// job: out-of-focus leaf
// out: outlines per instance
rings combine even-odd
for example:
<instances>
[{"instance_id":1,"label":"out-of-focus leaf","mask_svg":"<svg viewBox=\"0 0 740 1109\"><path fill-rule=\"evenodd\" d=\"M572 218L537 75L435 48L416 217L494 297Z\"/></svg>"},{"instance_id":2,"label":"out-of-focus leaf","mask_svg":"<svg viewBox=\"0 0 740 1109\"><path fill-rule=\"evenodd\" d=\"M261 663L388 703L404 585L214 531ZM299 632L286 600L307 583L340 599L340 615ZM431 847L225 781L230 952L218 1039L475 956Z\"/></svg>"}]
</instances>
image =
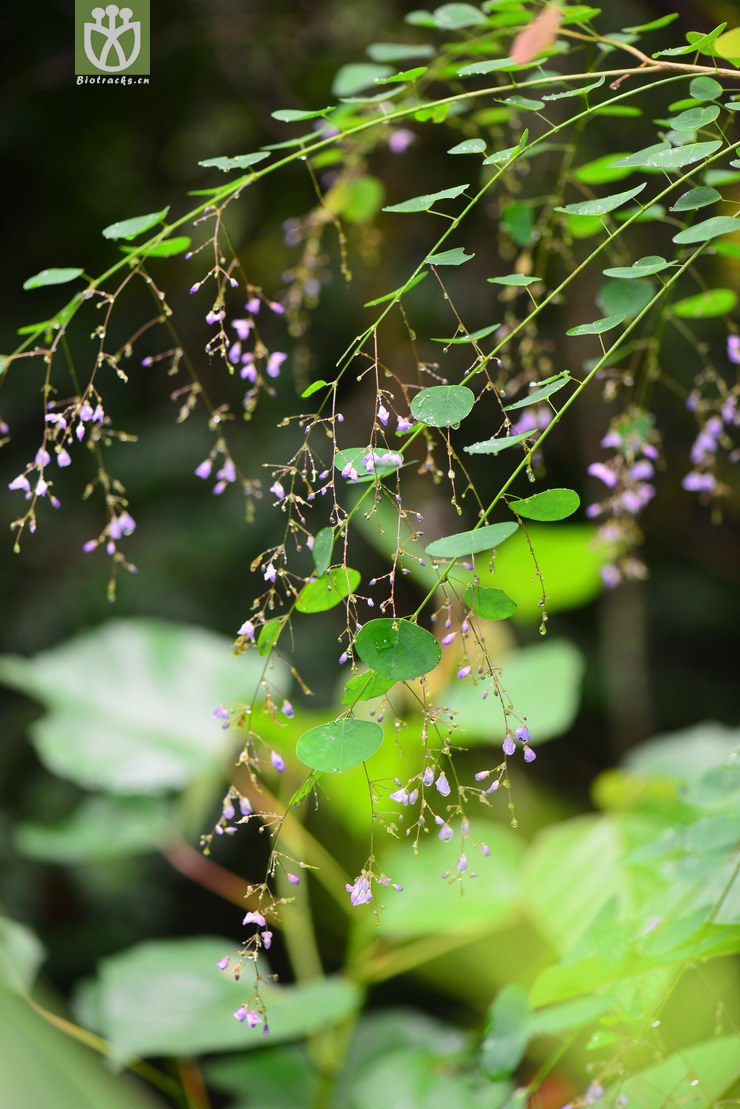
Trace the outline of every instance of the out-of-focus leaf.
<instances>
[{"instance_id":1,"label":"out-of-focus leaf","mask_svg":"<svg viewBox=\"0 0 740 1109\"><path fill-rule=\"evenodd\" d=\"M65 283L71 281L82 275L84 271L80 268L49 268L41 271L25 281L23 285L24 290Z\"/></svg>"},{"instance_id":2,"label":"out-of-focus leaf","mask_svg":"<svg viewBox=\"0 0 740 1109\"><path fill-rule=\"evenodd\" d=\"M5 916L0 916L0 999L5 990L23 993L30 991L38 970L45 958L44 948L32 931L21 924Z\"/></svg>"},{"instance_id":3,"label":"out-of-focus leaf","mask_svg":"<svg viewBox=\"0 0 740 1109\"><path fill-rule=\"evenodd\" d=\"M384 64L370 63L351 63L341 67L334 78L331 91L334 96L343 98L353 96L372 86L379 79L390 77L393 73L393 67Z\"/></svg>"},{"instance_id":4,"label":"out-of-focus leaf","mask_svg":"<svg viewBox=\"0 0 740 1109\"><path fill-rule=\"evenodd\" d=\"M123 239L130 240L155 226L164 219L169 211L169 206L158 212L122 220L107 226L102 233L104 237L112 240Z\"/></svg>"},{"instance_id":5,"label":"out-of-focus leaf","mask_svg":"<svg viewBox=\"0 0 740 1109\"><path fill-rule=\"evenodd\" d=\"M175 815L170 806L164 804L161 798L143 797L120 797L100 795L84 799L68 817L54 824L22 823L16 828L15 843L18 850L29 857L60 863L72 864L115 859L155 851L159 844L171 837L177 826Z\"/></svg>"},{"instance_id":6,"label":"out-of-focus leaf","mask_svg":"<svg viewBox=\"0 0 740 1109\"><path fill-rule=\"evenodd\" d=\"M153 794L179 789L198 776L216 770L234 739L211 719L212 709L222 701L243 701L246 689L258 687L261 664L248 655L234 658L231 642L202 629L146 619L112 621L29 659L16 656L0 657L0 680L43 702L48 714L30 726L30 735L40 759L49 770L84 787L125 794Z\"/></svg>"},{"instance_id":7,"label":"out-of-focus leaf","mask_svg":"<svg viewBox=\"0 0 740 1109\"><path fill-rule=\"evenodd\" d=\"M630 1109L654 1109L658 1105L680 1105L682 1109L708 1109L721 1105L724 1095L730 1092L740 1078L740 1045L737 1035L729 1035L685 1047L664 1061L629 1076L609 1088L593 1104L600 1109L607 1109L617 1103L617 1098L622 1098L622 1103Z\"/></svg>"},{"instance_id":8,"label":"out-of-focus leaf","mask_svg":"<svg viewBox=\"0 0 740 1109\"><path fill-rule=\"evenodd\" d=\"M326 611L336 606L357 589L361 579L359 572L353 569L342 566L334 568L315 580L303 586L295 603L296 610L306 614Z\"/></svg>"},{"instance_id":9,"label":"out-of-focus leaf","mask_svg":"<svg viewBox=\"0 0 740 1109\"><path fill-rule=\"evenodd\" d=\"M480 1050L481 1067L488 1078L498 1080L513 1074L524 1056L529 1038L529 1005L526 992L518 985L508 985L499 992L490 1010Z\"/></svg>"},{"instance_id":10,"label":"out-of-focus leaf","mask_svg":"<svg viewBox=\"0 0 740 1109\"><path fill-rule=\"evenodd\" d=\"M674 303L670 309L676 316L694 319L708 318L726 315L732 311L736 305L738 299L737 294L730 288L712 288L690 297L684 298Z\"/></svg>"}]
</instances>

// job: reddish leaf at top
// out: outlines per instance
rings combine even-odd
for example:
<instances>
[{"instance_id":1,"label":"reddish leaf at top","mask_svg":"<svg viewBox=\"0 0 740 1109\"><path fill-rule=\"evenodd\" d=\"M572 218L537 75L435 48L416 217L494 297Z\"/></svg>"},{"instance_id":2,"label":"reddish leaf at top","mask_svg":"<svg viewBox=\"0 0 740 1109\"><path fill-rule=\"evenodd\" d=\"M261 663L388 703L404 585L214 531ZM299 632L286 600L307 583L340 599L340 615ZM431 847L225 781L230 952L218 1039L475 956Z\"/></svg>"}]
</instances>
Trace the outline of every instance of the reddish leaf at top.
<instances>
[{"instance_id":1,"label":"reddish leaf at top","mask_svg":"<svg viewBox=\"0 0 740 1109\"><path fill-rule=\"evenodd\" d=\"M559 4L548 4L535 19L515 37L511 51L511 59L518 64L524 64L530 62L541 52L547 49L554 43L559 27L562 13Z\"/></svg>"}]
</instances>

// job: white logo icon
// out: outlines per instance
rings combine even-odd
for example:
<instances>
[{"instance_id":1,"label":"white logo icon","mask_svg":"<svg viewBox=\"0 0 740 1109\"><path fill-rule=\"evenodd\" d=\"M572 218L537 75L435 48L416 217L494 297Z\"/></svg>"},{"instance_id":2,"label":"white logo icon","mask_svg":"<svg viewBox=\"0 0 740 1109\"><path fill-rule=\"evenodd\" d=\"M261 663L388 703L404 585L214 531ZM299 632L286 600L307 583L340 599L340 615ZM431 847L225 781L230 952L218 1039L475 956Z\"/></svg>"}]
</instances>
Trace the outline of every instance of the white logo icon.
<instances>
[{"instance_id":1,"label":"white logo icon","mask_svg":"<svg viewBox=\"0 0 740 1109\"><path fill-rule=\"evenodd\" d=\"M87 58L96 68L108 72L118 72L126 69L132 65L138 57L141 46L141 21L132 21L133 10L128 7L119 8L116 4L108 4L106 8L96 7L90 12L94 22L84 22L84 48ZM127 32L132 32L132 41L128 55L126 54L120 40Z\"/></svg>"}]
</instances>

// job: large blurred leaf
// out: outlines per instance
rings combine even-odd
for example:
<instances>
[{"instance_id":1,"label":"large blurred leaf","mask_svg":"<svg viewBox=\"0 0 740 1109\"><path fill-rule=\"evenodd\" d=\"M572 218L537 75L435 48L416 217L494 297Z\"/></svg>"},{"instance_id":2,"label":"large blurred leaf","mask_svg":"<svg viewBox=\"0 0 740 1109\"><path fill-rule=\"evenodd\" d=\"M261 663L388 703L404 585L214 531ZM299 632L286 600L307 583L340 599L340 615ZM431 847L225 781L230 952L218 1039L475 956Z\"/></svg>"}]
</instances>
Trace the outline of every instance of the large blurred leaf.
<instances>
[{"instance_id":1,"label":"large blurred leaf","mask_svg":"<svg viewBox=\"0 0 740 1109\"><path fill-rule=\"evenodd\" d=\"M0 915L0 998L6 990L26 992L31 988L37 972L45 957L43 946L34 934L22 924Z\"/></svg>"},{"instance_id":2,"label":"large blurred leaf","mask_svg":"<svg viewBox=\"0 0 740 1109\"><path fill-rule=\"evenodd\" d=\"M321 979L291 986L262 985L261 992L268 1011L269 1037L264 1036L260 1027L252 1029L236 1020L232 1014L249 999L252 987L247 970L242 982L235 982L233 975L216 968L216 963L233 947L232 941L208 937L145 942L101 962L96 987L96 1008L101 1024L99 1031L110 1042L113 1060L122 1063L137 1057L180 1055L250 1049L303 1038L349 1017L360 1005L361 991L349 981L338 978Z\"/></svg>"},{"instance_id":3,"label":"large blurred leaf","mask_svg":"<svg viewBox=\"0 0 740 1109\"><path fill-rule=\"evenodd\" d=\"M69 816L54 824L34 823L22 823L15 829L15 845L19 851L29 857L62 863L73 863L115 859L154 851L160 843L173 833L177 826L172 808L159 797L120 797L100 795L83 800Z\"/></svg>"},{"instance_id":4,"label":"large blurred leaf","mask_svg":"<svg viewBox=\"0 0 740 1109\"><path fill-rule=\"evenodd\" d=\"M716 1038L704 1043L688 1046L662 1062L624 1079L606 1090L604 1095L591 1103L600 1109L608 1109L617 1104L617 1097L622 1097L622 1103L630 1109L654 1109L658 1106L673 1107L684 1109L714 1109L721 1104L723 1095L729 1093L740 1078L740 1037L736 1034Z\"/></svg>"},{"instance_id":5,"label":"large blurred leaf","mask_svg":"<svg viewBox=\"0 0 740 1109\"><path fill-rule=\"evenodd\" d=\"M120 793L150 794L179 789L198 776L220 766L233 738L211 718L212 709L221 702L242 701L254 695L262 665L251 653L234 659L231 642L203 629L144 619L112 621L29 659L13 656L0 657L0 680L43 702L48 714L31 726L30 735L40 759L49 770L82 786Z\"/></svg>"},{"instance_id":6,"label":"large blurred leaf","mask_svg":"<svg viewBox=\"0 0 740 1109\"><path fill-rule=\"evenodd\" d=\"M478 934L493 930L515 913L520 889L521 863L525 845L521 837L511 830L477 818L475 824L476 836L487 843L491 850L490 858L480 858L471 846L467 846L470 868L477 871L478 877L466 879L463 897L458 882L451 882L441 876L446 872L454 874L460 850L459 842L426 838L417 857L413 854L406 843L395 843L382 850L382 866L393 882L403 885L403 892L384 892L382 920L384 932L393 937L406 938L437 934L441 932Z\"/></svg>"},{"instance_id":7,"label":"large blurred leaf","mask_svg":"<svg viewBox=\"0 0 740 1109\"><path fill-rule=\"evenodd\" d=\"M296 600L295 606L297 611L308 614L327 611L340 603L355 591L361 580L360 573L351 568L342 566L334 568L317 579L304 585Z\"/></svg>"},{"instance_id":8,"label":"large blurred leaf","mask_svg":"<svg viewBox=\"0 0 740 1109\"><path fill-rule=\"evenodd\" d=\"M4 1109L118 1109L165 1109L165 1105L172 1107L173 1101L164 1102L141 1083L126 1075L113 1074L107 1061L47 1022L24 1001L0 989L0 1036L3 1040L0 1055L0 1102Z\"/></svg>"},{"instance_id":9,"label":"large blurred leaf","mask_svg":"<svg viewBox=\"0 0 740 1109\"><path fill-rule=\"evenodd\" d=\"M580 704L580 687L584 666L582 657L577 648L566 640L560 639L549 643L537 644L519 650L507 656L502 662L504 686L508 692L518 713L526 717L533 745L563 734L573 722ZM443 694L445 705L458 714L463 746L476 746L501 742L505 733L500 706L494 697L482 701L482 691L488 686L484 683L475 685L459 682Z\"/></svg>"}]
</instances>

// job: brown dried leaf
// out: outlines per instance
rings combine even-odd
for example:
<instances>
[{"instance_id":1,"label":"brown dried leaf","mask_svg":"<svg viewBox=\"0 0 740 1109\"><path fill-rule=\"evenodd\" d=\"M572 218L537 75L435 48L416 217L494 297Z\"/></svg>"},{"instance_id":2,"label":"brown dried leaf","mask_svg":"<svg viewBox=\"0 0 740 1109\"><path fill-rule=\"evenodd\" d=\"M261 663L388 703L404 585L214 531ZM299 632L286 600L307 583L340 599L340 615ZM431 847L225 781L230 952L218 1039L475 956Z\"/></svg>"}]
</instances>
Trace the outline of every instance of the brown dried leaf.
<instances>
[{"instance_id":1,"label":"brown dried leaf","mask_svg":"<svg viewBox=\"0 0 740 1109\"><path fill-rule=\"evenodd\" d=\"M557 35L561 18L560 6L556 3L552 3L542 10L538 16L516 36L511 51L511 58L518 64L524 64L534 59L537 54L551 46Z\"/></svg>"}]
</instances>

